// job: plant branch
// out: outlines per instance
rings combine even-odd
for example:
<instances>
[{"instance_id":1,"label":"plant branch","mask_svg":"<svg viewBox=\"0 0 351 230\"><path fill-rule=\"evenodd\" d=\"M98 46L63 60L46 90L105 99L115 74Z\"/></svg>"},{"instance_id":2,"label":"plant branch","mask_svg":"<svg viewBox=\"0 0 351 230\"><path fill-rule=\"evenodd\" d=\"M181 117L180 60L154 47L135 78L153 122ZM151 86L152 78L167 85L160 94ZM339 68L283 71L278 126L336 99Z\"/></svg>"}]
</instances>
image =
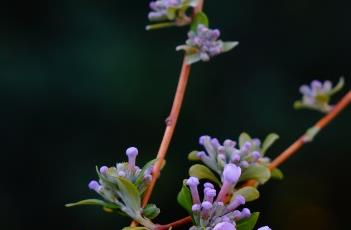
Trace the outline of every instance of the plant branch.
<instances>
[{"instance_id":1,"label":"plant branch","mask_svg":"<svg viewBox=\"0 0 351 230\"><path fill-rule=\"evenodd\" d=\"M335 119L338 114L350 104L351 100L351 91L349 91L334 107L331 111L316 123L310 130L314 129L318 131L325 127L328 124L334 119ZM308 143L310 139L309 134L307 131L304 135L303 135L298 139L282 153L272 161L269 167L271 170L277 167L284 162L301 148L304 144Z\"/></svg>"},{"instance_id":2,"label":"plant branch","mask_svg":"<svg viewBox=\"0 0 351 230\"><path fill-rule=\"evenodd\" d=\"M349 91L334 107L330 112L321 119L311 128L300 137L284 151L270 163L269 168L271 170L272 170L280 165L299 150L303 145L311 141L316 134L323 128L328 124L344 109L350 104L351 100L351 91ZM249 180L241 187L250 186L256 186L256 183L257 184L255 180ZM312 136L310 132L310 131L313 131Z\"/></svg>"},{"instance_id":3,"label":"plant branch","mask_svg":"<svg viewBox=\"0 0 351 230\"><path fill-rule=\"evenodd\" d=\"M156 163L153 169L153 177L151 182L144 196L142 204L143 208L147 204L151 196L152 191L160 174L161 167L165 158L171 140L174 132L179 115L183 100L190 72L190 65L187 64L184 56L183 63L176 92L171 111L169 116L166 120L166 124L167 124L162 141L161 142L157 156L158 161ZM198 13L198 12L202 11L203 5L203 0L200 0L197 6L194 10L194 14Z\"/></svg>"},{"instance_id":4,"label":"plant branch","mask_svg":"<svg viewBox=\"0 0 351 230\"><path fill-rule=\"evenodd\" d=\"M191 216L186 216L188 217L183 218L169 224L163 225L157 225L155 228L155 230L168 230L171 226L172 228L184 225L191 222L192 220Z\"/></svg>"}]
</instances>

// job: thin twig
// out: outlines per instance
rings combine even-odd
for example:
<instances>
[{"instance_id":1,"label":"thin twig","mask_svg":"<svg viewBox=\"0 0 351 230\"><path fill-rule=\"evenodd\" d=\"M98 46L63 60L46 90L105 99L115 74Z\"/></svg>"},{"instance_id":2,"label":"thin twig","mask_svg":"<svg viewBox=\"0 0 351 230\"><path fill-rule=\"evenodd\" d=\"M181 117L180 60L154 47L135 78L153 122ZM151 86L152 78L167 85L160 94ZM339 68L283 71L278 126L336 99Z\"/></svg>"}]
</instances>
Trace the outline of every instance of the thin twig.
<instances>
[{"instance_id":1,"label":"thin twig","mask_svg":"<svg viewBox=\"0 0 351 230\"><path fill-rule=\"evenodd\" d=\"M153 176L149 186L144 195L142 202L142 207L146 206L151 196L153 190L155 186L157 180L160 174L160 171L163 163L174 132L179 115L182 105L190 72L190 65L186 63L186 59L184 55L183 62L176 92L173 102L172 108L169 116L166 120L166 128L159 149L157 156L157 160L153 168ZM198 5L194 9L193 16L197 13L202 11L204 0L199 0ZM138 225L134 220L131 224L132 227Z\"/></svg>"},{"instance_id":2,"label":"thin twig","mask_svg":"<svg viewBox=\"0 0 351 230\"><path fill-rule=\"evenodd\" d=\"M176 93L175 96L170 114L166 121L167 125L164 134L157 156L158 161L155 164L153 171L153 177L151 182L144 196L142 204L143 208L147 204L150 198L152 192L160 173L161 167L165 158L171 140L174 132L179 115L183 100L190 72L190 65L187 64L184 56L182 68L180 75ZM201 11L203 6L203 1L199 1L199 3L194 10L194 14Z\"/></svg>"},{"instance_id":3,"label":"thin twig","mask_svg":"<svg viewBox=\"0 0 351 230\"><path fill-rule=\"evenodd\" d=\"M192 220L191 216L186 216L188 217L183 218L169 224L163 225L157 225L155 229L156 230L168 230L171 226L172 228L184 225L191 222Z\"/></svg>"}]
</instances>

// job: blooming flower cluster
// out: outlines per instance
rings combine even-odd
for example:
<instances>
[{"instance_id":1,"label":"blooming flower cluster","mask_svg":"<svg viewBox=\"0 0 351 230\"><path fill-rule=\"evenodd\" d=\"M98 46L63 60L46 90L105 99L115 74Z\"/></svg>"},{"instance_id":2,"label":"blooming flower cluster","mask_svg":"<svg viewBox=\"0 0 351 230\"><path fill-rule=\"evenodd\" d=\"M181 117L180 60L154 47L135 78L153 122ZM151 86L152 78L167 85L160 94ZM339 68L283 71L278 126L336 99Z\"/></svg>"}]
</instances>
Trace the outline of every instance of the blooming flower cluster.
<instances>
[{"instance_id":1,"label":"blooming flower cluster","mask_svg":"<svg viewBox=\"0 0 351 230\"><path fill-rule=\"evenodd\" d=\"M303 85L299 88L302 95L302 101L295 101L294 107L298 109L301 108L307 108L319 111L325 113L329 112L333 107L329 104L331 96L341 89L344 83L343 77L341 78L338 84L333 88L331 82L327 80L327 81L322 82L318 80L315 80L310 83L310 85Z\"/></svg>"},{"instance_id":2,"label":"blooming flower cluster","mask_svg":"<svg viewBox=\"0 0 351 230\"><path fill-rule=\"evenodd\" d=\"M186 11L191 7L195 7L198 3L198 0L156 0L158 1L153 1L149 4L151 11L148 15L149 21L155 22L166 21L166 22L158 24L151 25L147 27L148 29L159 28L170 26L181 26L189 24L191 22L191 18L186 15Z\"/></svg>"},{"instance_id":3,"label":"blooming flower cluster","mask_svg":"<svg viewBox=\"0 0 351 230\"><path fill-rule=\"evenodd\" d=\"M262 164L267 166L270 161L269 157L264 157L261 146L261 141L257 138L252 139L248 139L240 144L237 149L237 144L235 141L228 139L221 144L217 138L212 138L209 136L201 136L199 139L199 143L204 147L205 151L196 152L196 156L207 166L216 172L221 175L226 164L234 164L244 169L252 165Z\"/></svg>"},{"instance_id":4,"label":"blooming flower cluster","mask_svg":"<svg viewBox=\"0 0 351 230\"><path fill-rule=\"evenodd\" d=\"M235 195L230 202L226 203L227 195L232 193L233 189L238 181L241 173L241 168L233 164L227 164L224 169L223 174L223 184L218 194L212 183L205 183L203 193L204 197L201 203L198 191L199 180L195 177L190 177L186 182L191 191L192 201L192 212L194 219L194 225L189 230L198 230L202 229L215 230L236 230L236 223L240 220L251 217L250 209L244 208L239 212L238 207L245 204L245 198L241 195ZM260 228L260 230L264 230L264 228Z\"/></svg>"},{"instance_id":5,"label":"blooming flower cluster","mask_svg":"<svg viewBox=\"0 0 351 230\"><path fill-rule=\"evenodd\" d=\"M238 42L224 42L219 39L220 35L220 31L217 29L210 29L206 26L200 23L195 30L188 33L188 39L185 45L178 46L176 50L184 50L194 58L194 60L189 61L189 64L200 60L205 61L209 61L211 57L213 57L222 53L228 51L238 45Z\"/></svg>"},{"instance_id":6,"label":"blooming flower cluster","mask_svg":"<svg viewBox=\"0 0 351 230\"><path fill-rule=\"evenodd\" d=\"M152 164L147 166L142 169L135 165L136 157L138 155L138 151L136 147L131 147L126 150L126 154L128 157L128 163L117 163L116 167L111 167L103 166L100 168L98 173L100 178L99 182L94 180L91 181L88 186L92 190L93 190L102 196L106 200L114 203L118 202L119 195L117 190L116 192L117 184L118 184L117 179L118 177L122 177L129 181L136 186L141 194L145 191L149 183L152 179Z\"/></svg>"}]
</instances>

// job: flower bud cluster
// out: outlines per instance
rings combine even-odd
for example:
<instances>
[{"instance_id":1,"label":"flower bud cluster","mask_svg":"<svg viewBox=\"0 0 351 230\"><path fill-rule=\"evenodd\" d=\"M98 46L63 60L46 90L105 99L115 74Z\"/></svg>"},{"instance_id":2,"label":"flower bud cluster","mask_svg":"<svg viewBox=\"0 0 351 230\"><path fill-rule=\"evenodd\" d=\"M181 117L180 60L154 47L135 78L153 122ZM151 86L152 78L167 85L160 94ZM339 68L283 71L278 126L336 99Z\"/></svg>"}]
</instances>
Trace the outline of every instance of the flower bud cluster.
<instances>
[{"instance_id":1,"label":"flower bud cluster","mask_svg":"<svg viewBox=\"0 0 351 230\"><path fill-rule=\"evenodd\" d=\"M203 201L200 200L197 188L199 184L199 180L195 177L191 177L187 180L187 184L191 191L193 202L192 209L195 225L190 228L190 230L210 229L219 230L223 229L230 230L235 230L236 222L242 219L250 217L251 213L249 209L245 208L240 211L236 209L245 203L245 198L240 195L235 196L229 203L225 203L224 198L221 194L227 193L230 188L235 186L240 175L240 168L232 165L226 169L227 177L228 181L226 181L230 186L223 185L216 199L217 192L213 184L209 183L205 183L203 192L204 196Z\"/></svg>"},{"instance_id":2,"label":"flower bud cluster","mask_svg":"<svg viewBox=\"0 0 351 230\"><path fill-rule=\"evenodd\" d=\"M199 139L199 143L204 147L205 151L200 151L196 154L199 159L207 166L216 172L221 176L224 169L227 164L233 164L242 168L243 170L251 165L261 164L266 165L270 162L269 158L263 156L261 149L261 141L257 138L252 139L245 142L239 147L235 141L228 139L221 143L219 142L217 138L212 138L209 136L201 136Z\"/></svg>"},{"instance_id":3,"label":"flower bud cluster","mask_svg":"<svg viewBox=\"0 0 351 230\"><path fill-rule=\"evenodd\" d=\"M298 109L301 108L307 108L319 111L325 113L329 112L333 107L329 104L330 100L330 97L342 88L344 81L342 77L338 84L333 89L331 81L326 81L322 82L318 80L315 80L310 83L310 85L302 85L300 88L300 92L302 95L302 101L295 101L294 107Z\"/></svg>"},{"instance_id":4,"label":"flower bud cluster","mask_svg":"<svg viewBox=\"0 0 351 230\"><path fill-rule=\"evenodd\" d=\"M99 182L94 180L90 181L88 187L96 192L102 196L106 200L114 203L118 202L119 197L117 189L117 178L122 177L126 179L137 186L138 189L141 194L145 191L148 185L152 179L152 165L142 171L135 163L138 152L137 148L131 147L126 150L126 154L128 157L128 162L121 163L117 163L115 167L101 166L98 172L100 178Z\"/></svg>"}]
</instances>

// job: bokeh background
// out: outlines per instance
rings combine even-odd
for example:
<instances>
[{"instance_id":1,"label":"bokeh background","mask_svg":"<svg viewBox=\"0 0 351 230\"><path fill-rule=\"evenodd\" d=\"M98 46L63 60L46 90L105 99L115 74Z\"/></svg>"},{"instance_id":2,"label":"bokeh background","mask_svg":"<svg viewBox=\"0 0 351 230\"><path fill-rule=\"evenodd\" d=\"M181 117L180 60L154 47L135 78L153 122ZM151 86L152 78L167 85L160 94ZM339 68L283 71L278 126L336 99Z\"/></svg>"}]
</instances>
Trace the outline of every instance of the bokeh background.
<instances>
[{"instance_id":1,"label":"bokeh background","mask_svg":"<svg viewBox=\"0 0 351 230\"><path fill-rule=\"evenodd\" d=\"M95 165L110 165L126 159L124 152L128 146L137 146L141 152L137 162L141 165L155 156L164 130L164 121L168 114L175 89L183 53L175 53L175 47L186 40L186 28L147 32L143 29L147 23L148 1L91 0L31 1L5 0L0 5L0 86L1 110L0 114L1 185L0 229L120 229L129 223L128 219L113 216L94 207L64 208L64 203L98 197L86 187L90 179L95 178ZM215 58L208 63L199 63L193 66L187 94L178 125L169 151L167 167L163 171L152 199L163 211L157 221L163 224L184 216L185 212L177 206L175 198L190 165L185 158L191 150L199 149L198 136L206 134L220 138L236 138L243 130L260 139L270 132L277 132L282 137L267 154L274 158L322 116L316 111L293 111L292 102L300 97L297 87L314 79L330 79L335 83L343 74L347 81L346 88L350 89L351 61L351 2L346 0L268 0L264 1L242 0L214 0L205 2L205 9L210 19L211 26L221 28L223 40L238 40L241 44L233 51ZM280 168L286 173L284 181L271 181L261 188L261 200L249 204L252 211L261 211L260 225L269 225L275 230L306 229L346 229L349 225L351 149L350 145L351 111L349 107L319 135L314 142L306 146ZM333 101L337 100L348 90L344 89Z\"/></svg>"}]
</instances>

